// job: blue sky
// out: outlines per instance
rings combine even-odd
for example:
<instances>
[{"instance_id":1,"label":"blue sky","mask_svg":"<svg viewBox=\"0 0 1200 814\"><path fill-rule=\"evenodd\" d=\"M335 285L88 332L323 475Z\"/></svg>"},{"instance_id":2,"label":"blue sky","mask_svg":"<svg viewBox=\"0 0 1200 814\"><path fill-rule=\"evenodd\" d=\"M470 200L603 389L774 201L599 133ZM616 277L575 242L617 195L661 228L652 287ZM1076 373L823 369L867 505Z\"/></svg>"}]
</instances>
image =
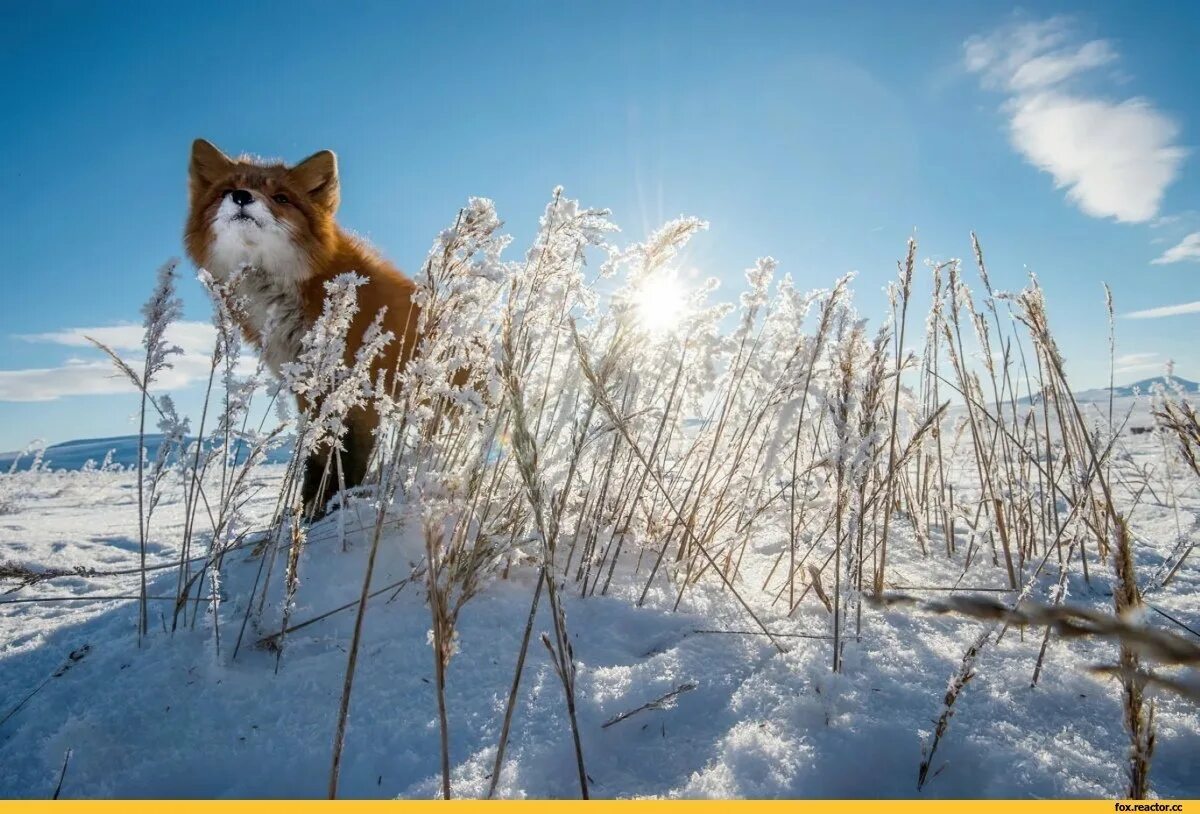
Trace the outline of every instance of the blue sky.
<instances>
[{"instance_id":1,"label":"blue sky","mask_svg":"<svg viewBox=\"0 0 1200 814\"><path fill-rule=\"evenodd\" d=\"M721 277L730 300L756 257L771 253L802 287L825 287L846 270L858 270L857 295L865 315L883 314L882 290L915 229L922 258L970 257L969 230L980 233L997 287L1017 290L1029 269L1040 275L1076 387L1097 387L1108 377L1102 280L1112 285L1121 315L1118 325L1119 382L1157 375L1172 357L1181 376L1200 379L1200 205L1199 4L1046 3L1024 11L993 3L506 3L293 3L115 4L47 2L9 5L0 37L0 185L0 275L0 450L37 437L54 440L129 433L136 400L95 377L96 354L80 344L82 329L108 328L114 343L126 342L161 261L180 255L189 144L200 135L224 148L295 160L325 147L340 154L343 224L368 237L404 269L418 267L433 237L471 194L492 198L520 246L556 184L587 205L610 207L629 241L682 212L710 220L687 260L703 274ZM206 304L185 260L187 319L206 320ZM180 401L190 409L197 387L190 386Z\"/></svg>"}]
</instances>

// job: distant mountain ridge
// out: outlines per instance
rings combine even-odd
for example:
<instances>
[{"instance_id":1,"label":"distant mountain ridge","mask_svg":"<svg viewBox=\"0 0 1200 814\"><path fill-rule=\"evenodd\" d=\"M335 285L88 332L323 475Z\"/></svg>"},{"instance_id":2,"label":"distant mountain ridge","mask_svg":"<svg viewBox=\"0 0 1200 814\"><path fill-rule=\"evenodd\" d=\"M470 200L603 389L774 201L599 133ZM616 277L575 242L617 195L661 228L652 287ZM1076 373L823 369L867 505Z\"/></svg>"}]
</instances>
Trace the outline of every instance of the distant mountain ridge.
<instances>
[{"instance_id":1,"label":"distant mountain ridge","mask_svg":"<svg viewBox=\"0 0 1200 814\"><path fill-rule=\"evenodd\" d=\"M136 466L138 457L138 435L129 435L105 438L78 439L46 446L43 456L44 465L50 469L81 470L90 459L98 467L111 450L112 454L112 464L123 467ZM37 450L28 453L14 452L0 453L0 472L8 472L14 460L20 458L17 466L18 472L30 469ZM289 443L267 454L267 461L273 463L286 462L292 453ZM150 458L155 456L163 438L162 434L146 434L144 443ZM195 439L188 438L188 444Z\"/></svg>"},{"instance_id":2,"label":"distant mountain ridge","mask_svg":"<svg viewBox=\"0 0 1200 814\"><path fill-rule=\"evenodd\" d=\"M1113 398L1125 398L1137 395L1148 397L1154 385L1167 386L1168 378L1163 376L1140 380L1126 385L1112 387ZM1106 403L1110 397L1110 389L1105 387L1075 392L1074 396L1077 402L1089 404ZM1171 386L1180 388L1185 394L1192 395L1200 394L1200 384L1180 377L1170 377ZM1026 396L1018 399L1018 404L1040 404L1042 394L1036 393L1032 397Z\"/></svg>"},{"instance_id":3,"label":"distant mountain ridge","mask_svg":"<svg viewBox=\"0 0 1200 814\"><path fill-rule=\"evenodd\" d=\"M1179 387L1184 393L1191 394L1200 393L1200 384L1178 377L1170 377L1161 376L1141 380L1125 386L1115 386L1112 390L1113 397L1125 397L1137 395L1148 395L1154 385L1168 386L1168 381L1174 386ZM1106 401L1109 397L1109 388L1097 388L1084 391L1075 394L1077 401Z\"/></svg>"}]
</instances>

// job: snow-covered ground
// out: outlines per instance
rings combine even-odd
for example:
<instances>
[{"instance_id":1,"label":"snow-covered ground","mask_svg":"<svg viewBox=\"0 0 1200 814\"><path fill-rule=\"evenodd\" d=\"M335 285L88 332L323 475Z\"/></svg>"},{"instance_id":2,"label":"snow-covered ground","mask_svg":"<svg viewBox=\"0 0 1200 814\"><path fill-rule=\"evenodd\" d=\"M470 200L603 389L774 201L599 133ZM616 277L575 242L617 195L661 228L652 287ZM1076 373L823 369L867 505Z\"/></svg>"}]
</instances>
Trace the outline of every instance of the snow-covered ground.
<instances>
[{"instance_id":1,"label":"snow-covered ground","mask_svg":"<svg viewBox=\"0 0 1200 814\"><path fill-rule=\"evenodd\" d=\"M744 592L788 649L779 653L754 628L717 579L702 578L676 611L664 589L636 607L645 574L619 573L608 595L586 598L568 581L567 619L578 664L579 719L592 794L598 797L914 797L923 739L932 731L949 677L986 623L904 609L863 608L862 641L848 643L844 674L831 674L829 640L830 620L815 599L790 620L760 589ZM246 545L227 562L218 630L203 607L192 626L170 635L171 601L152 601L151 635L138 648L135 600L26 602L31 599L137 595L138 577L64 577L0 596L0 797L51 796L69 750L63 797L320 797L326 794L334 729L354 615L347 610L290 633L281 660L254 642L279 629L281 590L277 585L260 627L248 627L236 660L232 655L260 561ZM1113 643L1051 640L1040 681L1029 687L1043 631L1014 629L980 656L977 675L961 696L922 797L1122 797L1127 746L1117 682L1087 673L1087 666L1116 660ZM439 793L439 738L427 609L419 582L371 600L353 697L340 791L343 797L433 797ZM0 559L33 568L135 569L138 556L135 476L127 472L38 472L0 477ZM487 790L503 709L535 580L532 571L515 568L465 606L447 688L455 796L479 796ZM573 797L579 791L561 689L548 655L534 638L498 794L507 797ZM1194 556L1164 590L1149 586L1182 534L1197 536L1200 489L1177 472L1178 513L1163 489L1144 497L1133 517L1136 556L1148 604L1200 630L1200 558ZM357 599L368 546L360 533L342 551L336 514L311 529L292 623L304 621ZM1200 713L1176 696L1158 695L1152 787L1160 797L1200 797ZM924 557L901 523L892 546L892 586L952 585L962 575L962 558ZM383 587L407 578L421 550L415 534L396 528L385 539L373 585ZM156 512L148 551L152 564L169 564L177 555L183 504L172 491ZM1162 447L1156 435L1126 437L1129 453L1115 468L1150 467L1162 477ZM1069 600L1111 610L1109 569L1096 565L1089 585L1073 577ZM777 552L765 545L753 548L740 572L746 585L760 586ZM262 491L249 510L264 523L272 509L281 466L266 466ZM961 585L1003 588L1002 571L980 556ZM151 597L174 596L175 570L152 571ZM690 683L672 702L604 727L606 722ZM1153 610L1145 622L1190 635ZM1057 574L1049 573L1033 592L1044 599ZM543 607L534 635L551 625Z\"/></svg>"}]
</instances>

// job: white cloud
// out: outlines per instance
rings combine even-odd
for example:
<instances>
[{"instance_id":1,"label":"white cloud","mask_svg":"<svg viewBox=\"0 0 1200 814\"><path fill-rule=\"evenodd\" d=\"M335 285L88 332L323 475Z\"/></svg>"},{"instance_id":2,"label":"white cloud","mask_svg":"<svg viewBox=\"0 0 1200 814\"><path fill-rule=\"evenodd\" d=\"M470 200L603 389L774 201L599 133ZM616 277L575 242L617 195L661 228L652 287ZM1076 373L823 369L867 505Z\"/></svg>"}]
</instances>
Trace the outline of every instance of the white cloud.
<instances>
[{"instance_id":1,"label":"white cloud","mask_svg":"<svg viewBox=\"0 0 1200 814\"><path fill-rule=\"evenodd\" d=\"M1117 367L1125 367L1157 362L1161 359L1160 354L1154 352L1146 353L1128 353L1117 356L1113 361Z\"/></svg>"},{"instance_id":2,"label":"white cloud","mask_svg":"<svg viewBox=\"0 0 1200 814\"><path fill-rule=\"evenodd\" d=\"M1160 353L1150 352L1148 353L1131 353L1118 356L1113 360L1115 376L1125 376L1130 374L1163 370L1168 362Z\"/></svg>"},{"instance_id":3,"label":"white cloud","mask_svg":"<svg viewBox=\"0 0 1200 814\"><path fill-rule=\"evenodd\" d=\"M71 347L94 347L90 337L117 351L141 350L145 328L141 325L125 324L121 325L89 328L72 328L60 331L35 334L20 335L17 337L27 342L56 344ZM166 336L167 341L180 347L186 353L211 353L216 337L216 331L211 323L198 321L176 321L169 326Z\"/></svg>"},{"instance_id":4,"label":"white cloud","mask_svg":"<svg viewBox=\"0 0 1200 814\"><path fill-rule=\"evenodd\" d=\"M125 377L115 371L113 363L97 351L94 359L73 358L56 367L0 371L0 401L19 402L49 401L68 396L133 393L133 386ZM216 333L212 325L206 322L180 321L167 328L166 340L182 349L183 353L171 357L173 367L159 374L152 389L156 391L179 389L208 376ZM91 336L121 354L134 370L141 370L143 362L140 355L126 353L140 351L144 328L138 324L87 328L73 328L55 332L19 336L24 341L52 344L72 348L93 348L86 337ZM241 373L253 371L253 362L243 356Z\"/></svg>"},{"instance_id":5,"label":"white cloud","mask_svg":"<svg viewBox=\"0 0 1200 814\"><path fill-rule=\"evenodd\" d=\"M1179 244L1169 249L1160 256L1152 260L1152 264L1168 264L1186 261L1200 261L1200 232L1194 232L1184 237Z\"/></svg>"},{"instance_id":6,"label":"white cloud","mask_svg":"<svg viewBox=\"0 0 1200 814\"><path fill-rule=\"evenodd\" d=\"M1013 143L1033 165L1051 174L1057 187L1068 189L1068 197L1086 213L1095 217L1115 217L1118 221L1145 222L1156 216L1164 192L1175 176L1184 151L1169 144L1179 128L1141 99L1115 103L1048 92L1026 97L1013 108L1011 132Z\"/></svg>"},{"instance_id":7,"label":"white cloud","mask_svg":"<svg viewBox=\"0 0 1200 814\"><path fill-rule=\"evenodd\" d=\"M1116 53L1107 40L1094 40L1075 46L1070 43L1074 38L1066 18L1056 17L1043 21L1010 25L987 37L973 36L964 43L965 62L970 71L982 74L986 86L1015 92L1045 87L1068 79L1076 75L1110 63L1117 59Z\"/></svg>"},{"instance_id":8,"label":"white cloud","mask_svg":"<svg viewBox=\"0 0 1200 814\"><path fill-rule=\"evenodd\" d=\"M1137 311L1123 315L1128 318L1142 319L1166 317L1185 314L1200 313L1200 300L1195 302L1185 303Z\"/></svg>"},{"instance_id":9,"label":"white cloud","mask_svg":"<svg viewBox=\"0 0 1200 814\"><path fill-rule=\"evenodd\" d=\"M966 68L980 75L985 87L1002 90L1010 96L1003 109L1010 118L1010 137L1014 147L1032 164L1051 175L1057 187L1067 189L1068 197L1087 214L1127 222L1146 222L1156 217L1165 191L1177 176L1186 151L1175 143L1179 130L1177 123L1146 100L1137 98L1115 101L1064 87L1071 81L1115 61L1118 55L1108 40L1092 40L1079 44L1066 19L1057 17L1044 21L1010 25L987 37L973 36L963 45Z\"/></svg>"}]
</instances>

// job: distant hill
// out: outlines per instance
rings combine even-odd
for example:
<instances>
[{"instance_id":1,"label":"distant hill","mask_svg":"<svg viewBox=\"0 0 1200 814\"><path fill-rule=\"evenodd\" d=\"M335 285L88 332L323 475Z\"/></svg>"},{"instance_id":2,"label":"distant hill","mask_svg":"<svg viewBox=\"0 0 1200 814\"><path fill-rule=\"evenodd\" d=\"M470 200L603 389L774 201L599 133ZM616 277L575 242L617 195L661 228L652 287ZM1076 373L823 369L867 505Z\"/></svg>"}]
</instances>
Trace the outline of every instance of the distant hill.
<instances>
[{"instance_id":1,"label":"distant hill","mask_svg":"<svg viewBox=\"0 0 1200 814\"><path fill-rule=\"evenodd\" d=\"M48 446L43 457L45 465L52 469L78 470L83 468L89 459L98 466L109 452L113 452L112 463L123 467L136 466L138 453L138 437L134 435L107 438L74 440ZM18 471L29 470L34 454L22 455L18 452L0 453L0 472L7 472L15 459L19 456ZM286 462L291 454L290 443L268 454L268 462L277 463ZM163 437L159 434L148 434L145 438L145 445L151 459L155 456Z\"/></svg>"},{"instance_id":2,"label":"distant hill","mask_svg":"<svg viewBox=\"0 0 1200 814\"><path fill-rule=\"evenodd\" d=\"M1149 395L1154 385L1165 385L1167 381L1166 377L1159 377L1145 379L1122 386L1116 386L1112 388L1112 394L1114 398L1132 397L1139 394L1144 397ZM1077 403L1106 403L1109 398L1109 388L1104 387L1081 391L1074 393ZM1178 377L1172 377L1171 381L1173 385L1180 388L1186 394L1200 394L1200 384ZM1040 394L1035 394L1032 398L1024 397L1017 401L1021 404L1040 403Z\"/></svg>"},{"instance_id":3,"label":"distant hill","mask_svg":"<svg viewBox=\"0 0 1200 814\"><path fill-rule=\"evenodd\" d=\"M1161 376L1141 380L1128 385L1113 387L1112 392L1115 397L1127 397L1139 394L1147 396L1155 385L1166 385L1167 379ZM1084 402L1094 402L1107 401L1109 397L1109 388L1097 388L1080 392L1075 394L1077 401ZM1171 382L1188 394L1200 393L1200 384L1177 377L1172 377Z\"/></svg>"}]
</instances>

